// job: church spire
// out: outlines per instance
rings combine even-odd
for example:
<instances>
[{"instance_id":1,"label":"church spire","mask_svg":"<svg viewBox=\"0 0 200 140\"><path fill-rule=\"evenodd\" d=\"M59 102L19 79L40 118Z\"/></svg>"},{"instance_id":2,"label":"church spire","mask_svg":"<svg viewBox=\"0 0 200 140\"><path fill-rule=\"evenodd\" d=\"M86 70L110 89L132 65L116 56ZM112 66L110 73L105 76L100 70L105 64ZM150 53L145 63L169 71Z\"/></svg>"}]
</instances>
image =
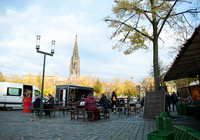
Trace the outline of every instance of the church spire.
<instances>
[{"instance_id":1,"label":"church spire","mask_svg":"<svg viewBox=\"0 0 200 140\"><path fill-rule=\"evenodd\" d=\"M79 57L78 52L78 46L77 39L77 35L76 35L74 47L73 53L73 57Z\"/></svg>"},{"instance_id":2,"label":"church spire","mask_svg":"<svg viewBox=\"0 0 200 140\"><path fill-rule=\"evenodd\" d=\"M69 80L73 81L78 79L80 76L80 62L78 50L77 35L76 35L74 47L73 54L71 58L70 68L69 75Z\"/></svg>"}]
</instances>

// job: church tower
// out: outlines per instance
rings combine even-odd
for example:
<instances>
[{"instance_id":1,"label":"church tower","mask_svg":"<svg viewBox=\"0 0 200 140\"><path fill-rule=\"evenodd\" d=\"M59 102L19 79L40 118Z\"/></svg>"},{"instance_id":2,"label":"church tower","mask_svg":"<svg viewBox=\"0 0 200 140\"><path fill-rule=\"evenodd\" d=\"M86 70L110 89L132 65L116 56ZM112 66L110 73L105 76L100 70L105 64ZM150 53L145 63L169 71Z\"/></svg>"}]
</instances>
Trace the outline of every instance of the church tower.
<instances>
[{"instance_id":1,"label":"church tower","mask_svg":"<svg viewBox=\"0 0 200 140\"><path fill-rule=\"evenodd\" d=\"M80 76L80 61L78 51L78 50L77 35L76 35L74 47L73 54L71 58L70 68L69 75L69 80L77 80Z\"/></svg>"}]
</instances>

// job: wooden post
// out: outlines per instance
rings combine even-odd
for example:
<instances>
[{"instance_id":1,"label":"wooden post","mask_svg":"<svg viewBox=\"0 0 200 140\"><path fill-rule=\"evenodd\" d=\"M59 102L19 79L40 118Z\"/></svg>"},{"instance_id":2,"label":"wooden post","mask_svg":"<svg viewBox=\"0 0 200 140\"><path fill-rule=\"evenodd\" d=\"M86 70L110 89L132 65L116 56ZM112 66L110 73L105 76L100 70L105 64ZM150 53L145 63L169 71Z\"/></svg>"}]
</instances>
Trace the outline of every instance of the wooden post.
<instances>
[{"instance_id":1,"label":"wooden post","mask_svg":"<svg viewBox=\"0 0 200 140\"><path fill-rule=\"evenodd\" d=\"M200 74L198 75L199 81L199 86L200 84Z\"/></svg>"}]
</instances>

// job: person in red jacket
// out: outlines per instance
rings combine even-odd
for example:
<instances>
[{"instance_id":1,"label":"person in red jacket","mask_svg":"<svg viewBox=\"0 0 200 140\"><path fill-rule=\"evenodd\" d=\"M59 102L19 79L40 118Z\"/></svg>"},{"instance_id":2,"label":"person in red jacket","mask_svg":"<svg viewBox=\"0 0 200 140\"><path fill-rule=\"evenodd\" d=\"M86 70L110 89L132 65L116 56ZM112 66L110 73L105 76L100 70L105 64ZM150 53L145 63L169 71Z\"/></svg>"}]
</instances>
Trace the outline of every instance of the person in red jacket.
<instances>
[{"instance_id":1,"label":"person in red jacket","mask_svg":"<svg viewBox=\"0 0 200 140\"><path fill-rule=\"evenodd\" d=\"M96 111L97 109L97 107L96 100L94 99L94 95L93 97L90 93L89 96L86 101L86 106L88 107L88 111Z\"/></svg>"},{"instance_id":2,"label":"person in red jacket","mask_svg":"<svg viewBox=\"0 0 200 140\"><path fill-rule=\"evenodd\" d=\"M97 108L97 104L96 100L95 100L93 95L92 94L88 94L88 99L87 97L85 101L86 103L86 110L91 111L95 111L95 118L93 119L98 120L100 116L100 113L98 109Z\"/></svg>"}]
</instances>

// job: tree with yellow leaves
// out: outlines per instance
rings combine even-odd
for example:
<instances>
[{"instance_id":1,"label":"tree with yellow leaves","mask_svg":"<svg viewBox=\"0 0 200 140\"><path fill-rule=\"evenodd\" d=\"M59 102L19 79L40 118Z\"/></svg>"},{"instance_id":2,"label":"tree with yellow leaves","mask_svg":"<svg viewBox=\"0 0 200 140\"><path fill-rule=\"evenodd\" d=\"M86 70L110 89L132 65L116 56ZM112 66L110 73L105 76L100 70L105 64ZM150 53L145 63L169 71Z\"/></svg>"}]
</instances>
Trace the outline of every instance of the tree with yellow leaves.
<instances>
[{"instance_id":1,"label":"tree with yellow leaves","mask_svg":"<svg viewBox=\"0 0 200 140\"><path fill-rule=\"evenodd\" d=\"M115 0L115 4L112 8L113 16L106 16L105 21L109 23L109 27L115 28L117 30L112 34L111 39L116 37L118 41L113 47L114 49L117 48L121 50L123 49L125 54L129 54L139 49L148 49L147 41L150 41L153 45L153 67L155 86L155 90L159 90L159 86L160 82L159 83L160 74L159 70L158 41L163 30L166 25L170 28L174 28L180 27L183 22L190 24L187 18L192 17L197 18L197 14L199 13L197 5L194 5L197 7L187 9L178 7L180 3L183 5L184 3L189 4L194 4L194 2L200 2L197 0L192 1L186 0L185 1L179 0Z\"/></svg>"},{"instance_id":2,"label":"tree with yellow leaves","mask_svg":"<svg viewBox=\"0 0 200 140\"><path fill-rule=\"evenodd\" d=\"M94 86L94 90L96 91L94 91L96 95L100 95L103 91L103 87L101 82L99 78L98 77L95 81Z\"/></svg>"}]
</instances>

